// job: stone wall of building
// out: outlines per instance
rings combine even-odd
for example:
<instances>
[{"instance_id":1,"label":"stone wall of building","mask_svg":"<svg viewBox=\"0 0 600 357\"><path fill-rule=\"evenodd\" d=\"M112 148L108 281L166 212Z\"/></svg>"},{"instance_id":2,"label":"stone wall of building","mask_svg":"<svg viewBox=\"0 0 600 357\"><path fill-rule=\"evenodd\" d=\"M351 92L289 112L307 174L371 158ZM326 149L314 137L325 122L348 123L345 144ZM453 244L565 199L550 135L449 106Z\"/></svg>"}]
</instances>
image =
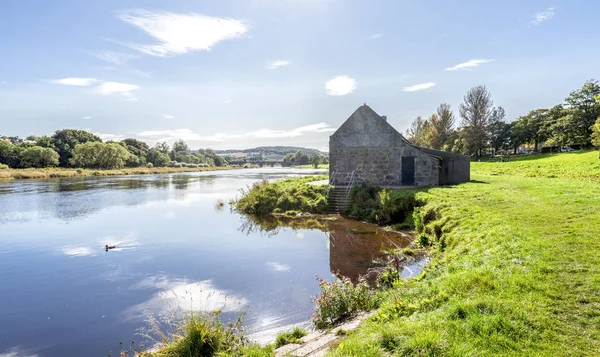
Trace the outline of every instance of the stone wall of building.
<instances>
[{"instance_id":1,"label":"stone wall of building","mask_svg":"<svg viewBox=\"0 0 600 357\"><path fill-rule=\"evenodd\" d=\"M402 156L415 156L415 186L427 186L438 185L439 179L439 160L409 146L404 145L394 147L342 147L336 148L330 147L330 173L335 172L334 185L344 185L349 184L353 170L355 174L355 182L360 183L379 185L402 185Z\"/></svg>"}]
</instances>

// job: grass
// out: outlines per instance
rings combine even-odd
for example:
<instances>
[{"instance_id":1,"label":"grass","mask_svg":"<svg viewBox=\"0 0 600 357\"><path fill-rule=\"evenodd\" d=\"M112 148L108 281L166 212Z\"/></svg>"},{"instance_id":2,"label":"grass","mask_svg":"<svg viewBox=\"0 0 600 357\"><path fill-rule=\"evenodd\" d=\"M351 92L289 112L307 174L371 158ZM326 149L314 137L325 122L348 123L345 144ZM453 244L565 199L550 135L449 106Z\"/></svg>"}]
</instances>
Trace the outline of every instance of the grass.
<instances>
[{"instance_id":1,"label":"grass","mask_svg":"<svg viewBox=\"0 0 600 357\"><path fill-rule=\"evenodd\" d=\"M210 167L188 168L160 167L155 167L151 168L145 167L139 167L135 168L129 168L110 170L80 169L72 168L54 168L32 169L0 169L0 180L23 179L40 179L66 177L90 176L134 175L145 174L162 174L186 172L211 171L232 169L229 167Z\"/></svg>"},{"instance_id":2,"label":"grass","mask_svg":"<svg viewBox=\"0 0 600 357\"><path fill-rule=\"evenodd\" d=\"M431 242L431 263L421 276L387 292L377 313L330 352L329 356L574 356L597 355L600 342L600 242L597 235L600 230L600 162L597 151L536 156L510 162L472 163L472 182L452 187L433 188L416 194L417 200L422 203L416 212L418 228Z\"/></svg>"},{"instance_id":3,"label":"grass","mask_svg":"<svg viewBox=\"0 0 600 357\"><path fill-rule=\"evenodd\" d=\"M312 164L308 164L306 165L294 165L293 168L311 169L315 169L314 165ZM329 164L319 164L317 168L320 169L327 169L329 168Z\"/></svg>"},{"instance_id":4,"label":"grass","mask_svg":"<svg viewBox=\"0 0 600 357\"><path fill-rule=\"evenodd\" d=\"M276 213L283 213L292 211L317 214L326 212L328 205L326 193L328 189L326 185L317 186L308 184L309 182L323 180L328 177L322 176L306 176L308 177L291 178L279 181L271 182L265 180L257 182L247 189L241 191L241 197L232 202L233 207L239 212L252 215L266 215Z\"/></svg>"},{"instance_id":5,"label":"grass","mask_svg":"<svg viewBox=\"0 0 600 357\"><path fill-rule=\"evenodd\" d=\"M308 332L303 329L299 327L295 327L292 331L282 332L277 335L274 348L278 348L287 344L300 343L302 338L308 335Z\"/></svg>"}]
</instances>

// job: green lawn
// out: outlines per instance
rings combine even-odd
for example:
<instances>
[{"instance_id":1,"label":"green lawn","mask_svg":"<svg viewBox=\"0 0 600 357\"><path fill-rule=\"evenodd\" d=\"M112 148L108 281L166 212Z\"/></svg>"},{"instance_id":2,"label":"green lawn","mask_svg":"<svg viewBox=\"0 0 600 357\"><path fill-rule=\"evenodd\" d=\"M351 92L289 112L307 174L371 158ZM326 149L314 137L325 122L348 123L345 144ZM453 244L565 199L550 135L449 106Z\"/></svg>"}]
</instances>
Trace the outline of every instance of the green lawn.
<instances>
[{"instance_id":1,"label":"green lawn","mask_svg":"<svg viewBox=\"0 0 600 357\"><path fill-rule=\"evenodd\" d=\"M420 212L425 219L425 229L431 236L437 236L430 267L422 278L412 280L390 294L377 314L377 320L368 320L331 352L330 356L585 356L600 355L600 162L597 151L530 157L506 163L472 163L472 182L453 187L434 188L417 194L417 198L425 202Z\"/></svg>"}]
</instances>

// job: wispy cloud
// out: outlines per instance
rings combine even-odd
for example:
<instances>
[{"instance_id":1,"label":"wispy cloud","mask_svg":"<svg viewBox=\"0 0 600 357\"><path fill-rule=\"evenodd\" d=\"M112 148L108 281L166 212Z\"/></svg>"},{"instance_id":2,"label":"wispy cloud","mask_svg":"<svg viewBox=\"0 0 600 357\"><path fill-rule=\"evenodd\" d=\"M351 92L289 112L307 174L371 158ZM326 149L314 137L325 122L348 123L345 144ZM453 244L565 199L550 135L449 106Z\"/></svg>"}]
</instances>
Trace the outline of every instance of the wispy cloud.
<instances>
[{"instance_id":1,"label":"wispy cloud","mask_svg":"<svg viewBox=\"0 0 600 357\"><path fill-rule=\"evenodd\" d=\"M85 116L81 118L83 119L88 120L93 118L90 116Z\"/></svg>"},{"instance_id":2,"label":"wispy cloud","mask_svg":"<svg viewBox=\"0 0 600 357\"><path fill-rule=\"evenodd\" d=\"M131 10L120 13L118 17L123 21L138 27L155 39L155 44L130 44L129 47L149 55L164 57L174 55L183 54L194 51L208 51L216 44L224 40L239 38L249 30L248 25L239 20L226 18L212 17L193 13L181 14L166 12L152 12L144 10Z\"/></svg>"},{"instance_id":3,"label":"wispy cloud","mask_svg":"<svg viewBox=\"0 0 600 357\"><path fill-rule=\"evenodd\" d=\"M172 119L175 117L172 115L166 114L162 114L162 117L166 119Z\"/></svg>"},{"instance_id":4,"label":"wispy cloud","mask_svg":"<svg viewBox=\"0 0 600 357\"><path fill-rule=\"evenodd\" d=\"M424 83L406 87L405 87L401 90L407 92L412 92L417 91L424 90L435 86L437 84L434 82L426 82L428 83Z\"/></svg>"},{"instance_id":5,"label":"wispy cloud","mask_svg":"<svg viewBox=\"0 0 600 357\"><path fill-rule=\"evenodd\" d=\"M94 255L94 253L91 248L87 247L81 247L67 246L62 248L61 252L66 255L71 256L75 256L79 257L86 256L90 256Z\"/></svg>"},{"instance_id":6,"label":"wispy cloud","mask_svg":"<svg viewBox=\"0 0 600 357\"><path fill-rule=\"evenodd\" d=\"M64 85L73 86L85 87L90 86L97 82L98 80L94 78L88 78L72 77L70 78L66 78L49 80L47 81L51 83Z\"/></svg>"},{"instance_id":7,"label":"wispy cloud","mask_svg":"<svg viewBox=\"0 0 600 357\"><path fill-rule=\"evenodd\" d=\"M286 66L292 63L290 61L282 60L277 60L268 63L267 62L266 69L276 69Z\"/></svg>"},{"instance_id":8,"label":"wispy cloud","mask_svg":"<svg viewBox=\"0 0 600 357\"><path fill-rule=\"evenodd\" d=\"M291 267L287 265L276 263L278 262L268 262L267 265L271 267L274 271L279 272L283 272L290 271L291 269Z\"/></svg>"},{"instance_id":9,"label":"wispy cloud","mask_svg":"<svg viewBox=\"0 0 600 357\"><path fill-rule=\"evenodd\" d=\"M98 132L94 132L90 130L86 130L91 132L95 135L101 138L102 140L107 141L120 141L126 138L125 136L118 134L114 134Z\"/></svg>"},{"instance_id":10,"label":"wispy cloud","mask_svg":"<svg viewBox=\"0 0 600 357\"><path fill-rule=\"evenodd\" d=\"M0 352L0 357L39 357L39 355L34 353L29 352L23 349L19 346L15 346L15 347L10 348L1 353Z\"/></svg>"},{"instance_id":11,"label":"wispy cloud","mask_svg":"<svg viewBox=\"0 0 600 357\"><path fill-rule=\"evenodd\" d=\"M96 52L90 53L95 57L101 60L117 65L124 65L128 62L134 59L137 59L141 56L124 53L117 52L106 50L107 51Z\"/></svg>"},{"instance_id":12,"label":"wispy cloud","mask_svg":"<svg viewBox=\"0 0 600 357\"><path fill-rule=\"evenodd\" d=\"M137 99L132 92L136 90L140 89L140 87L136 85L124 83L114 82L104 82L97 87L97 92L102 95L106 95L119 94L126 98L128 100L137 100Z\"/></svg>"},{"instance_id":13,"label":"wispy cloud","mask_svg":"<svg viewBox=\"0 0 600 357\"><path fill-rule=\"evenodd\" d=\"M346 95L352 93L356 89L357 85L356 80L346 75L338 76L331 79L325 83L326 93L333 96L341 96Z\"/></svg>"},{"instance_id":14,"label":"wispy cloud","mask_svg":"<svg viewBox=\"0 0 600 357\"><path fill-rule=\"evenodd\" d=\"M551 19L555 16L555 12L553 7L551 7L546 10L535 14L534 14L532 19L531 22L533 25L538 25L545 21L547 21Z\"/></svg>"},{"instance_id":15,"label":"wispy cloud","mask_svg":"<svg viewBox=\"0 0 600 357\"><path fill-rule=\"evenodd\" d=\"M256 138L260 139L271 138L284 138L297 137L309 133L319 133L336 131L326 123L319 123L300 127L287 131L283 130L263 129L250 132L237 134L225 133L219 133L209 136L202 136L190 129L172 129L162 130L144 131L137 133L138 137L161 141L181 139L192 141L202 141L219 142L227 140L243 138Z\"/></svg>"},{"instance_id":16,"label":"wispy cloud","mask_svg":"<svg viewBox=\"0 0 600 357\"><path fill-rule=\"evenodd\" d=\"M378 39L382 37L383 37L384 34L382 33L377 33L372 35L371 35L367 38L372 39Z\"/></svg>"},{"instance_id":17,"label":"wispy cloud","mask_svg":"<svg viewBox=\"0 0 600 357\"><path fill-rule=\"evenodd\" d=\"M482 64L483 64L495 61L492 59L473 59L466 62L462 63L461 63L452 67L446 68L447 71L453 71L457 70L474 68Z\"/></svg>"}]
</instances>

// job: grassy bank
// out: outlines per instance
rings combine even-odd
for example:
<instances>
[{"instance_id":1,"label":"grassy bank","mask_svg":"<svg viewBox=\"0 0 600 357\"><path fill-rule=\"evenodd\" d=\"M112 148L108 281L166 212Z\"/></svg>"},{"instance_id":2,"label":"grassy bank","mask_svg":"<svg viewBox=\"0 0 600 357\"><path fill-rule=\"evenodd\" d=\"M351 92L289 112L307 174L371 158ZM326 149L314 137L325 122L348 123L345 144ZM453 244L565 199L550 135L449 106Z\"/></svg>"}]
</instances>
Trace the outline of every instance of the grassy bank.
<instances>
[{"instance_id":1,"label":"grassy bank","mask_svg":"<svg viewBox=\"0 0 600 357\"><path fill-rule=\"evenodd\" d=\"M241 192L241 196L236 200L231 203L238 212L253 215L264 215L276 213L283 213L300 212L317 214L326 212L328 205L326 193L327 189L327 185L310 185L309 182L317 181L327 179L327 176L309 176L305 177L293 178L272 182L265 180L257 182Z\"/></svg>"},{"instance_id":2,"label":"grassy bank","mask_svg":"<svg viewBox=\"0 0 600 357\"><path fill-rule=\"evenodd\" d=\"M595 152L539 156L506 163L472 163L472 182L454 187L440 187L417 193L416 197L423 205L419 208L417 225L432 242L432 263L424 275L390 291L373 319L366 322L331 352L329 356L504 356L508 355L541 356L577 356L598 354L600 343L600 246L598 235L600 228L600 202L599 161Z\"/></svg>"},{"instance_id":3,"label":"grassy bank","mask_svg":"<svg viewBox=\"0 0 600 357\"><path fill-rule=\"evenodd\" d=\"M6 169L0 170L0 180L23 179L34 179L55 178L66 177L89 176L135 175L142 174L161 174L185 172L190 172L211 171L233 169L230 167L210 167L188 168L160 167L151 168L143 167L129 168L110 170L80 169L72 168L56 168L34 169Z\"/></svg>"}]
</instances>

